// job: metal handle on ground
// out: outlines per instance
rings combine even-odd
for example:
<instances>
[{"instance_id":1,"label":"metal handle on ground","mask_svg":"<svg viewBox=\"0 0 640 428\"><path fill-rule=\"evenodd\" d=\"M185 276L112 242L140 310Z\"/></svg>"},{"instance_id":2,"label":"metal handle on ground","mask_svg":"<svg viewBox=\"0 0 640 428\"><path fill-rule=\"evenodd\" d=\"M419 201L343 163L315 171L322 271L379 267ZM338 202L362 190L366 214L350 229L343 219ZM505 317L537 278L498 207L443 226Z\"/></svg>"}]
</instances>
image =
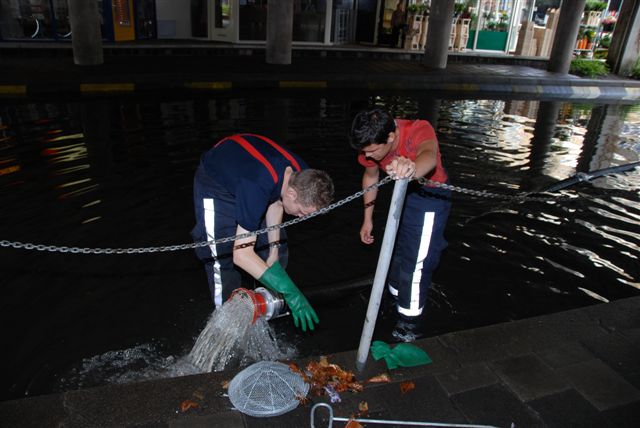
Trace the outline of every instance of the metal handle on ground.
<instances>
[{"instance_id":1,"label":"metal handle on ground","mask_svg":"<svg viewBox=\"0 0 640 428\"><path fill-rule=\"evenodd\" d=\"M426 427L468 428L496 428L498 427L486 425L464 424L447 423L427 422L408 421L375 419L334 417L332 407L326 403L317 403L311 408L310 423L311 428L315 428L315 412L317 408L322 407L327 408L329 412L328 428L332 428L333 421L345 422L354 421L360 423L366 423L392 425L417 426ZM514 428L514 423L510 426Z\"/></svg>"},{"instance_id":2,"label":"metal handle on ground","mask_svg":"<svg viewBox=\"0 0 640 428\"><path fill-rule=\"evenodd\" d=\"M357 356L356 367L359 372L363 371L367 359L382 295L394 246L396 235L402 212L404 200L409 180L407 179L401 179L395 181L390 207L379 257L364 324Z\"/></svg>"}]
</instances>

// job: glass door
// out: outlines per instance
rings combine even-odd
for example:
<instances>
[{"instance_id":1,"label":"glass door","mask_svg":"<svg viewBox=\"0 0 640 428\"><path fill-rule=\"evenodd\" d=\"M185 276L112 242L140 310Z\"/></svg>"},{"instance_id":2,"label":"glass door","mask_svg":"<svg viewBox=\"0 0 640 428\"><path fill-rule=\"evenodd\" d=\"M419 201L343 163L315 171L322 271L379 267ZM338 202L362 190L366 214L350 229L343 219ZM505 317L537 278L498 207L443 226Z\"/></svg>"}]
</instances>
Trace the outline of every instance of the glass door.
<instances>
[{"instance_id":1,"label":"glass door","mask_svg":"<svg viewBox=\"0 0 640 428\"><path fill-rule=\"evenodd\" d=\"M239 41L266 41L267 8L267 0L255 0L251 1L247 0L241 0L239 6Z\"/></svg>"},{"instance_id":2,"label":"glass door","mask_svg":"<svg viewBox=\"0 0 640 428\"><path fill-rule=\"evenodd\" d=\"M135 12L135 27L136 39L153 39L157 38L155 0L138 0L134 2Z\"/></svg>"},{"instance_id":3,"label":"glass door","mask_svg":"<svg viewBox=\"0 0 640 428\"><path fill-rule=\"evenodd\" d=\"M210 0L210 24L210 40L226 41L231 42L235 41L235 31L236 21L235 12L237 9L237 0Z\"/></svg>"},{"instance_id":4,"label":"glass door","mask_svg":"<svg viewBox=\"0 0 640 428\"><path fill-rule=\"evenodd\" d=\"M356 31L356 41L359 42L372 44L374 42L376 29L376 22L377 0L360 0L357 2Z\"/></svg>"},{"instance_id":5,"label":"glass door","mask_svg":"<svg viewBox=\"0 0 640 428\"><path fill-rule=\"evenodd\" d=\"M51 39L56 38L55 23L50 8L50 4L49 0L33 0L29 1L23 0L22 1L2 2L0 5L0 22L2 26L1 32L4 39Z\"/></svg>"}]
</instances>

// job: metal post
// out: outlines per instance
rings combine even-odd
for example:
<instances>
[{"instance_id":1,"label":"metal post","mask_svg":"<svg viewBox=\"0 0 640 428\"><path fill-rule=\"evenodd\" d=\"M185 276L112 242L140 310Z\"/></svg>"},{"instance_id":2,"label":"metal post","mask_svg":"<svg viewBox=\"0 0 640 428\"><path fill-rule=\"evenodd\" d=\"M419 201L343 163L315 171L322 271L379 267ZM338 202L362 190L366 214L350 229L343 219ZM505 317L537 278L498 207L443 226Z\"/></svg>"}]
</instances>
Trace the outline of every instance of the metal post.
<instances>
[{"instance_id":1,"label":"metal post","mask_svg":"<svg viewBox=\"0 0 640 428\"><path fill-rule=\"evenodd\" d=\"M399 224L406 192L409 180L407 178L395 181L390 207L379 257L364 324L357 356L356 367L359 372L363 371L367 359L380 304L384 288L395 241L397 231Z\"/></svg>"}]
</instances>

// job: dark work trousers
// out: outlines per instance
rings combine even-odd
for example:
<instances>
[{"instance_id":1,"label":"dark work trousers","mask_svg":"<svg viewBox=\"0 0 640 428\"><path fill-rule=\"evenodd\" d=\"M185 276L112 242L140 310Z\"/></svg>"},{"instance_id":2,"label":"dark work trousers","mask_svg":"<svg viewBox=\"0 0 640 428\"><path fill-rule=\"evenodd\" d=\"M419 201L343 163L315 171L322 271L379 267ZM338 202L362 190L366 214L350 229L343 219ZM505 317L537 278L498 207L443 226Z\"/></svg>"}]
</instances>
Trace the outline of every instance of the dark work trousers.
<instances>
[{"instance_id":1,"label":"dark work trousers","mask_svg":"<svg viewBox=\"0 0 640 428\"><path fill-rule=\"evenodd\" d=\"M401 47L399 48L404 48L404 33L403 29L404 25L400 25L402 26L395 26L392 28L391 37L390 47L394 48ZM401 42L399 47L398 44L399 42Z\"/></svg>"},{"instance_id":2,"label":"dark work trousers","mask_svg":"<svg viewBox=\"0 0 640 428\"><path fill-rule=\"evenodd\" d=\"M405 201L397 235L388 275L388 288L390 293L397 298L397 309L400 314L409 317L416 317L422 314L427 298L427 293L431 283L432 275L439 262L441 253L448 246L444 236L444 232L451 206L450 192L440 189L422 188L420 189L409 189Z\"/></svg>"},{"instance_id":3,"label":"dark work trousers","mask_svg":"<svg viewBox=\"0 0 640 428\"><path fill-rule=\"evenodd\" d=\"M235 214L235 198L212 179L199 167L196 173L194 181L194 204L196 220L196 224L191 233L194 242L209 241L215 240L236 235L237 225ZM242 278L240 273L235 267L233 261L233 251L234 241L195 248L196 255L204 264L212 299L216 307L220 307L230 296L234 290L242 286ZM269 254L269 246L267 232L257 236L255 251L265 261ZM287 268L288 252L285 229L280 229L280 235L279 260L282 266ZM267 227L264 220L260 228ZM256 207L256 209L265 209L268 207Z\"/></svg>"}]
</instances>

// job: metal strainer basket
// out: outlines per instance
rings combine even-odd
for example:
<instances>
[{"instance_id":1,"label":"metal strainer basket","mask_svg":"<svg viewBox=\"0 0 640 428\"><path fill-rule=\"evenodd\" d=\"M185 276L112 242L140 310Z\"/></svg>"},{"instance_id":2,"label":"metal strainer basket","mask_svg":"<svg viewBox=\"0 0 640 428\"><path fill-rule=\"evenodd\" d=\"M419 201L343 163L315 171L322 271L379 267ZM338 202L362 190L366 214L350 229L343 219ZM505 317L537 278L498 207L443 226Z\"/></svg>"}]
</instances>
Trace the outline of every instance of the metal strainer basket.
<instances>
[{"instance_id":1,"label":"metal strainer basket","mask_svg":"<svg viewBox=\"0 0 640 428\"><path fill-rule=\"evenodd\" d=\"M230 400L236 409L248 415L256 417L265 417L282 415L296 408L302 398L306 397L310 387L299 374L292 372L288 366L282 363L269 361L261 361L246 368L237 374L229 384L228 393Z\"/></svg>"}]
</instances>

